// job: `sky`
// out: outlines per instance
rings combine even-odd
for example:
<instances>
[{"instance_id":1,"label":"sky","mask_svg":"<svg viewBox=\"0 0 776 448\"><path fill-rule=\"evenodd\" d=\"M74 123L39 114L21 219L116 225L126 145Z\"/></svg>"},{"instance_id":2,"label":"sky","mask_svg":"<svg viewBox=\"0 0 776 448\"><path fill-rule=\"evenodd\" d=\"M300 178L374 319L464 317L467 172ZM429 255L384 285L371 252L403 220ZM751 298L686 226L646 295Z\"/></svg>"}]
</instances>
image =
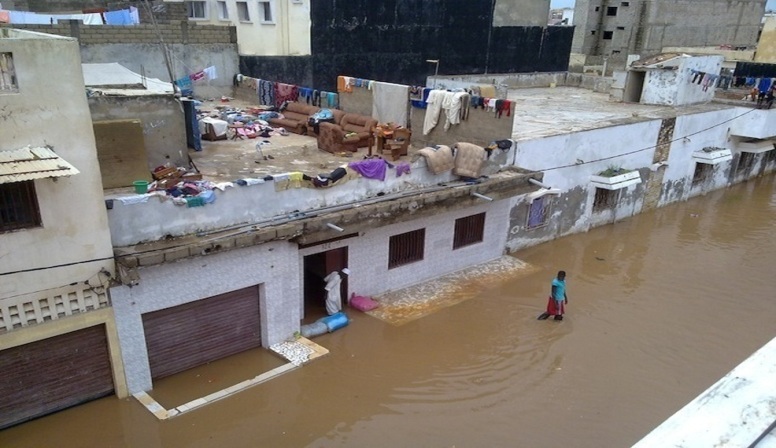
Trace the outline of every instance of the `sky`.
<instances>
[{"instance_id":1,"label":"sky","mask_svg":"<svg viewBox=\"0 0 776 448\"><path fill-rule=\"evenodd\" d=\"M556 8L573 7L576 0L551 0L551 7ZM768 0L766 5L766 9L771 10L776 10L776 0Z\"/></svg>"}]
</instances>

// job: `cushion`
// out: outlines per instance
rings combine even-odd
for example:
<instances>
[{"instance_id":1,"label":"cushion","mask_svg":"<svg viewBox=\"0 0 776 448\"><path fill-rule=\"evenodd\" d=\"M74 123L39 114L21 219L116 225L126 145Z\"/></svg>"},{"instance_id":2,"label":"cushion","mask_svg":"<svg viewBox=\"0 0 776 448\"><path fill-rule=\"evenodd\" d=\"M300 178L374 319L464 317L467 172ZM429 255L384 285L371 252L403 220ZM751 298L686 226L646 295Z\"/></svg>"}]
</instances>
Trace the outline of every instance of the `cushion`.
<instances>
[{"instance_id":1,"label":"cushion","mask_svg":"<svg viewBox=\"0 0 776 448\"><path fill-rule=\"evenodd\" d=\"M379 307L379 304L375 301L368 297L360 296L353 296L350 300L350 306L361 311L369 311Z\"/></svg>"}]
</instances>

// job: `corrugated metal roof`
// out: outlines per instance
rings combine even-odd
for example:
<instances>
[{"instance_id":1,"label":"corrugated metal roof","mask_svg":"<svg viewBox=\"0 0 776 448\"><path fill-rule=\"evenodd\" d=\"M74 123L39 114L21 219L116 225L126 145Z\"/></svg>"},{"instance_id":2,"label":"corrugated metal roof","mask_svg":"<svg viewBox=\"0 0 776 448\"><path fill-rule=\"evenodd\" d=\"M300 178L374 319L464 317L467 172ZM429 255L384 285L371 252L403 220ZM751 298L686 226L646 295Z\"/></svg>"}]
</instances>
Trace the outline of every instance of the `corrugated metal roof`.
<instances>
[{"instance_id":1,"label":"corrugated metal roof","mask_svg":"<svg viewBox=\"0 0 776 448\"><path fill-rule=\"evenodd\" d=\"M48 147L28 147L15 150L0 151L0 184L25 181L44 178L68 176L80 173L75 167L60 157Z\"/></svg>"}]
</instances>

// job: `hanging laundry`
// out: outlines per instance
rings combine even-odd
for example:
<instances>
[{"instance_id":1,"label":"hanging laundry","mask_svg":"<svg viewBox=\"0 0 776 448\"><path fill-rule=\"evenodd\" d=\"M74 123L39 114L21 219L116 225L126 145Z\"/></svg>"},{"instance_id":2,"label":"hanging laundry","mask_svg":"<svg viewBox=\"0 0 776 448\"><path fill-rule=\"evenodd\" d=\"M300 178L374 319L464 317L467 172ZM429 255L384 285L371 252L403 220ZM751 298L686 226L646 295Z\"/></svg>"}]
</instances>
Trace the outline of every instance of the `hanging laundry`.
<instances>
[{"instance_id":1,"label":"hanging laundry","mask_svg":"<svg viewBox=\"0 0 776 448\"><path fill-rule=\"evenodd\" d=\"M205 77L205 73L204 71L200 71L189 75L189 78L193 81L198 81L204 78Z\"/></svg>"},{"instance_id":2,"label":"hanging laundry","mask_svg":"<svg viewBox=\"0 0 776 448\"><path fill-rule=\"evenodd\" d=\"M312 101L313 97L313 88L299 87L299 98L304 99L305 103L309 105Z\"/></svg>"},{"instance_id":3,"label":"hanging laundry","mask_svg":"<svg viewBox=\"0 0 776 448\"><path fill-rule=\"evenodd\" d=\"M130 13L130 17L132 21L133 24L139 24L140 22L139 17L139 13L138 8L134 7L135 6L130 6L129 9Z\"/></svg>"},{"instance_id":4,"label":"hanging laundry","mask_svg":"<svg viewBox=\"0 0 776 448\"><path fill-rule=\"evenodd\" d=\"M11 23L10 20L10 16L9 11L1 10L0 11L0 23Z\"/></svg>"},{"instance_id":5,"label":"hanging laundry","mask_svg":"<svg viewBox=\"0 0 776 448\"><path fill-rule=\"evenodd\" d=\"M109 11L104 13L105 24L110 25L134 25L129 9L123 9L116 11Z\"/></svg>"},{"instance_id":6,"label":"hanging laundry","mask_svg":"<svg viewBox=\"0 0 776 448\"><path fill-rule=\"evenodd\" d=\"M316 90L315 89L313 93L312 104L315 106L320 107L321 105L321 95L320 91Z\"/></svg>"},{"instance_id":7,"label":"hanging laundry","mask_svg":"<svg viewBox=\"0 0 776 448\"><path fill-rule=\"evenodd\" d=\"M354 170L366 178L384 181L385 179L387 165L384 159L378 158L373 159L368 159L349 163L348 167Z\"/></svg>"},{"instance_id":8,"label":"hanging laundry","mask_svg":"<svg viewBox=\"0 0 776 448\"><path fill-rule=\"evenodd\" d=\"M327 98L328 98L329 107L334 108L339 108L339 96L337 93L333 92L328 92Z\"/></svg>"},{"instance_id":9,"label":"hanging laundry","mask_svg":"<svg viewBox=\"0 0 776 448\"><path fill-rule=\"evenodd\" d=\"M273 82L265 80L259 80L259 97L261 105L276 106L275 97L275 87Z\"/></svg>"},{"instance_id":10,"label":"hanging laundry","mask_svg":"<svg viewBox=\"0 0 776 448\"><path fill-rule=\"evenodd\" d=\"M507 100L497 100L496 105L496 117L501 118L503 113L506 112L507 117L511 116L511 101Z\"/></svg>"},{"instance_id":11,"label":"hanging laundry","mask_svg":"<svg viewBox=\"0 0 776 448\"><path fill-rule=\"evenodd\" d=\"M460 124L460 112L462 104L462 98L470 95L466 92L446 92L443 100L442 107L445 110L446 120L444 127L446 132L452 125Z\"/></svg>"},{"instance_id":12,"label":"hanging laundry","mask_svg":"<svg viewBox=\"0 0 776 448\"><path fill-rule=\"evenodd\" d=\"M352 78L345 76L338 76L337 81L337 88L338 92L345 92L352 93L353 89L353 84L351 84Z\"/></svg>"},{"instance_id":13,"label":"hanging laundry","mask_svg":"<svg viewBox=\"0 0 776 448\"><path fill-rule=\"evenodd\" d=\"M408 116L407 103L409 99L409 86L397 84L380 82L374 82L372 90L372 117L376 119L381 123L395 123L405 128L408 124Z\"/></svg>"},{"instance_id":14,"label":"hanging laundry","mask_svg":"<svg viewBox=\"0 0 776 448\"><path fill-rule=\"evenodd\" d=\"M401 177L402 174L410 174L410 170L411 166L409 163L405 162L401 162L396 165L396 177Z\"/></svg>"},{"instance_id":15,"label":"hanging laundry","mask_svg":"<svg viewBox=\"0 0 776 448\"><path fill-rule=\"evenodd\" d=\"M214 66L210 66L206 68L203 71L209 80L213 80L218 78L217 73L216 67Z\"/></svg>"},{"instance_id":16,"label":"hanging laundry","mask_svg":"<svg viewBox=\"0 0 776 448\"><path fill-rule=\"evenodd\" d=\"M438 123L439 116L446 93L444 90L431 90L426 103L428 104L424 121L423 135L428 135Z\"/></svg>"},{"instance_id":17,"label":"hanging laundry","mask_svg":"<svg viewBox=\"0 0 776 448\"><path fill-rule=\"evenodd\" d=\"M175 83L178 87L182 96L189 96L193 94L193 88L191 79L187 76L175 80Z\"/></svg>"},{"instance_id":18,"label":"hanging laundry","mask_svg":"<svg viewBox=\"0 0 776 448\"><path fill-rule=\"evenodd\" d=\"M275 106L279 107L286 102L295 102L298 98L298 88L296 85L292 85L283 83L275 83Z\"/></svg>"}]
</instances>

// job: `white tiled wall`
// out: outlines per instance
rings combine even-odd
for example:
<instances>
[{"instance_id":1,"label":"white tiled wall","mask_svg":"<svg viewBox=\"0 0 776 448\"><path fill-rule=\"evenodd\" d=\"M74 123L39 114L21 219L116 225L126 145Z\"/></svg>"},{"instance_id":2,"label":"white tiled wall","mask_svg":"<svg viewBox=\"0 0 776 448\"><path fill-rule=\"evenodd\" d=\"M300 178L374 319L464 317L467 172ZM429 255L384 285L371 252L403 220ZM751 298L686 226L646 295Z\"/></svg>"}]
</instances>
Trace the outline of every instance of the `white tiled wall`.
<instances>
[{"instance_id":1,"label":"white tiled wall","mask_svg":"<svg viewBox=\"0 0 776 448\"><path fill-rule=\"evenodd\" d=\"M309 247L299 252L299 265L301 270L302 258L307 255L344 246L348 247L349 268L352 272L349 278L349 291L362 295L375 295L415 284L477 264L497 258L505 252L506 239L509 226L509 200L486 202L469 208L441 214L428 218L415 219L408 214L406 222L377 228L362 233L359 237L339 241L322 246ZM425 228L425 251L423 260L388 270L388 248L390 236ZM456 219L480 213L486 212L484 235L483 242L453 250L454 225Z\"/></svg>"},{"instance_id":2,"label":"white tiled wall","mask_svg":"<svg viewBox=\"0 0 776 448\"><path fill-rule=\"evenodd\" d=\"M168 308L254 285L261 285L260 309L262 345L266 346L282 341L298 329L300 319L299 308L290 305L301 295L296 245L282 241L158 265L140 269L140 283L134 287L122 286L110 289L128 386L130 394L152 389L151 376L142 322L142 314Z\"/></svg>"}]
</instances>

